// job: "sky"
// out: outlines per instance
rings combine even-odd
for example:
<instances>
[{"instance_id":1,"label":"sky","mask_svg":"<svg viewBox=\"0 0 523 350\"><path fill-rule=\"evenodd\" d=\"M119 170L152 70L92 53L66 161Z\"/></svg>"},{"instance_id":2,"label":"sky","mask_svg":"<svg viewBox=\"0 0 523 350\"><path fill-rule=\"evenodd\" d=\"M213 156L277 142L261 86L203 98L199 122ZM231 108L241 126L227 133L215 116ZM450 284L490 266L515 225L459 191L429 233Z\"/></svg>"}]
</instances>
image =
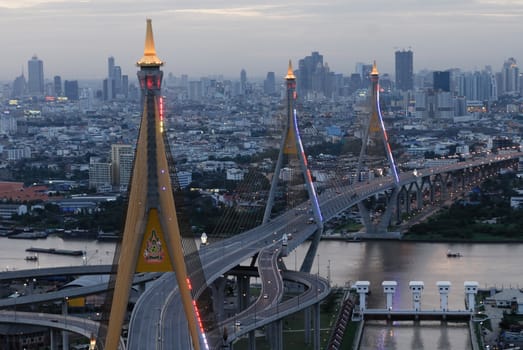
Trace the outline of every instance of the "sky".
<instances>
[{"instance_id":1,"label":"sky","mask_svg":"<svg viewBox=\"0 0 523 350\"><path fill-rule=\"evenodd\" d=\"M369 63L376 60L380 73L394 74L394 52L399 49L411 49L414 54L414 71L459 68L466 70L482 69L487 64L498 72L506 58L513 57L522 65L523 55L523 0L286 0L141 0L0 0L0 45L3 56L0 80L11 81L23 70L27 77L27 61L35 54L44 61L44 75L47 80L58 74L64 79L104 79L107 75L107 58L112 55L124 74L134 78L137 70L135 63L143 54L146 18L152 19L157 54L165 62L164 71L175 75L188 74L190 78L213 75L239 79L241 69L245 69L249 78L264 77L269 70L284 77L289 58L297 68L298 60L318 50L332 71L345 74L353 73L357 62Z\"/></svg>"}]
</instances>

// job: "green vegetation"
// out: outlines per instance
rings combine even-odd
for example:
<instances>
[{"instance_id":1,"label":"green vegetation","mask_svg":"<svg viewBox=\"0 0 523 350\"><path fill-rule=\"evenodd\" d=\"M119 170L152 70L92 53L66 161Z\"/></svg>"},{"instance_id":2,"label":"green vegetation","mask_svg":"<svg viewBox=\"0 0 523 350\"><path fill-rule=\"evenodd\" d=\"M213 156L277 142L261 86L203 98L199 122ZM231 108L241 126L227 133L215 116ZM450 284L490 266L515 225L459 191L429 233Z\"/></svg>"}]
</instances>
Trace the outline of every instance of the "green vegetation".
<instances>
[{"instance_id":1,"label":"green vegetation","mask_svg":"<svg viewBox=\"0 0 523 350\"><path fill-rule=\"evenodd\" d=\"M437 215L431 218L426 222L415 225L405 234L404 239L422 240L471 241L523 241L523 208L510 208L510 197L518 194L513 190L522 186L523 182L512 174L499 176L498 178L485 181L479 188L475 188L468 195L465 200L461 200L455 203L449 208L443 210Z\"/></svg>"}]
</instances>

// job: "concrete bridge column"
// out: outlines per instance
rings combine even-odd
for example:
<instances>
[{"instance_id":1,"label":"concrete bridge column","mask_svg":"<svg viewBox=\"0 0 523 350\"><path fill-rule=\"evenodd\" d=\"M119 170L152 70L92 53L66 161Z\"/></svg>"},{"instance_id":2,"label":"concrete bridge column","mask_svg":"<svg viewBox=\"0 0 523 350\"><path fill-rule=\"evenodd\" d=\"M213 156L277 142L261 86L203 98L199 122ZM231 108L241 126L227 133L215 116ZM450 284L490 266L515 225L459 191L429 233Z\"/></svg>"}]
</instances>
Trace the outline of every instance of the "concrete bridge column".
<instances>
[{"instance_id":1,"label":"concrete bridge column","mask_svg":"<svg viewBox=\"0 0 523 350\"><path fill-rule=\"evenodd\" d=\"M431 203L434 203L435 197L435 187L434 183L430 182L429 184L430 188L429 186L430 192L430 199Z\"/></svg>"},{"instance_id":2,"label":"concrete bridge column","mask_svg":"<svg viewBox=\"0 0 523 350\"><path fill-rule=\"evenodd\" d=\"M363 202L358 202L357 205L358 206L358 210L363 221L367 233L372 233L373 231L372 223L371 222L369 210L366 208Z\"/></svg>"},{"instance_id":3,"label":"concrete bridge column","mask_svg":"<svg viewBox=\"0 0 523 350\"><path fill-rule=\"evenodd\" d=\"M314 350L320 350L320 303L317 303L312 306L314 315L313 325L314 329Z\"/></svg>"},{"instance_id":4,"label":"concrete bridge column","mask_svg":"<svg viewBox=\"0 0 523 350\"><path fill-rule=\"evenodd\" d=\"M309 345L311 341L311 309L307 308L303 310L304 314L304 340L305 344Z\"/></svg>"},{"instance_id":5,"label":"concrete bridge column","mask_svg":"<svg viewBox=\"0 0 523 350\"><path fill-rule=\"evenodd\" d=\"M416 201L418 210L421 210L423 207L423 192L421 187L418 187L416 190Z\"/></svg>"},{"instance_id":6,"label":"concrete bridge column","mask_svg":"<svg viewBox=\"0 0 523 350\"><path fill-rule=\"evenodd\" d=\"M62 334L62 341L63 349L68 350L69 348L69 332L63 329ZM67 297L62 303L62 315L64 316L65 320L65 326L67 326L68 303Z\"/></svg>"},{"instance_id":7,"label":"concrete bridge column","mask_svg":"<svg viewBox=\"0 0 523 350\"><path fill-rule=\"evenodd\" d=\"M443 174L441 178L441 193L442 201L446 200L450 198L449 193L448 186L448 182L450 178L450 173L445 173L447 174Z\"/></svg>"},{"instance_id":8,"label":"concrete bridge column","mask_svg":"<svg viewBox=\"0 0 523 350\"><path fill-rule=\"evenodd\" d=\"M249 335L249 350L256 350L256 343L255 330L251 330L253 331L250 331L248 335Z\"/></svg>"},{"instance_id":9,"label":"concrete bridge column","mask_svg":"<svg viewBox=\"0 0 523 350\"><path fill-rule=\"evenodd\" d=\"M225 294L226 278L219 278L210 285L212 297L213 304L213 308L215 311L217 319L221 321L221 320L225 319L224 310L224 300Z\"/></svg>"},{"instance_id":10,"label":"concrete bridge column","mask_svg":"<svg viewBox=\"0 0 523 350\"><path fill-rule=\"evenodd\" d=\"M49 332L50 336L50 350L58 350L55 338L55 332L53 328L50 328Z\"/></svg>"},{"instance_id":11,"label":"concrete bridge column","mask_svg":"<svg viewBox=\"0 0 523 350\"><path fill-rule=\"evenodd\" d=\"M405 207L406 213L410 215L411 213L412 208L411 207L411 190L410 188L406 190L405 197Z\"/></svg>"},{"instance_id":12,"label":"concrete bridge column","mask_svg":"<svg viewBox=\"0 0 523 350\"><path fill-rule=\"evenodd\" d=\"M283 324L281 319L277 320L270 324L265 327L266 331L266 337L270 345L271 350L283 350L283 345L282 326Z\"/></svg>"},{"instance_id":13,"label":"concrete bridge column","mask_svg":"<svg viewBox=\"0 0 523 350\"><path fill-rule=\"evenodd\" d=\"M238 293L237 298L238 296L238 303L239 311L241 311L245 309L249 306L250 296L250 279L248 275L240 274L237 277Z\"/></svg>"},{"instance_id":14,"label":"concrete bridge column","mask_svg":"<svg viewBox=\"0 0 523 350\"><path fill-rule=\"evenodd\" d=\"M399 189L395 187L390 194L386 193L387 197L387 201L385 210L380 219L380 221L377 226L378 228L378 233L386 233L392 217L392 213L397 209L396 206Z\"/></svg>"}]
</instances>

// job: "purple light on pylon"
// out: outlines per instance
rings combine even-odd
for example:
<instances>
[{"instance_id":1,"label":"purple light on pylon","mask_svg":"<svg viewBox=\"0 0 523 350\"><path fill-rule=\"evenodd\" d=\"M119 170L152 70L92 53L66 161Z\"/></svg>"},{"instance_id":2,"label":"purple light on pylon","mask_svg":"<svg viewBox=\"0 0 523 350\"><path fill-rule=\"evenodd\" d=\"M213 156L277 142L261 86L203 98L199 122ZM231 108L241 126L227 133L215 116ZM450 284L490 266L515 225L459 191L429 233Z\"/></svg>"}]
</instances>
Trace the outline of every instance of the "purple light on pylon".
<instances>
[{"instance_id":1,"label":"purple light on pylon","mask_svg":"<svg viewBox=\"0 0 523 350\"><path fill-rule=\"evenodd\" d=\"M319 212L319 218L323 223L323 218L320 210L314 185L310 171L307 165L307 161L304 150L299 132L297 120L297 116L296 109L293 109L293 115L292 115L294 123L293 123L299 149L303 159L306 167L306 175L311 185L313 197L311 201L314 205L318 214Z\"/></svg>"},{"instance_id":2,"label":"purple light on pylon","mask_svg":"<svg viewBox=\"0 0 523 350\"><path fill-rule=\"evenodd\" d=\"M399 176L397 170L392 153L388 139L388 137L384 124L379 103L379 85L376 90L377 97L376 102L376 106L377 112L381 126L383 131L384 137L386 143L387 151L389 158L391 161L392 170L394 175L394 178L397 185L399 182Z\"/></svg>"}]
</instances>

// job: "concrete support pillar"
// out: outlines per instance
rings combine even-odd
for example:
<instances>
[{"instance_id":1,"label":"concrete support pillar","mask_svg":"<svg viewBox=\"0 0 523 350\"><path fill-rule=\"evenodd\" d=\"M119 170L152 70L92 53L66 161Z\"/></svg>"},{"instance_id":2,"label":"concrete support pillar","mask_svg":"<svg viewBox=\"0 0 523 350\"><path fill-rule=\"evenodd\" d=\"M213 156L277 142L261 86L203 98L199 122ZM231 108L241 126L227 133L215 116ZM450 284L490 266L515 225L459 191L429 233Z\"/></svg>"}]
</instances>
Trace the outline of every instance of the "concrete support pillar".
<instances>
[{"instance_id":1,"label":"concrete support pillar","mask_svg":"<svg viewBox=\"0 0 523 350\"><path fill-rule=\"evenodd\" d=\"M253 330L248 333L249 338L249 350L256 350L256 343L255 330Z\"/></svg>"},{"instance_id":2,"label":"concrete support pillar","mask_svg":"<svg viewBox=\"0 0 523 350\"><path fill-rule=\"evenodd\" d=\"M57 347L55 336L55 332L53 328L50 328L49 332L50 336L50 350L58 350Z\"/></svg>"},{"instance_id":3,"label":"concrete support pillar","mask_svg":"<svg viewBox=\"0 0 523 350\"><path fill-rule=\"evenodd\" d=\"M386 307L388 311L392 310L393 300L393 296L394 296L397 283L396 281L383 281L382 284L383 289L386 296Z\"/></svg>"},{"instance_id":4,"label":"concrete support pillar","mask_svg":"<svg viewBox=\"0 0 523 350\"><path fill-rule=\"evenodd\" d=\"M283 350L283 324L281 319L276 321L265 327L266 331L266 337L270 345L271 350Z\"/></svg>"},{"instance_id":5,"label":"concrete support pillar","mask_svg":"<svg viewBox=\"0 0 523 350\"><path fill-rule=\"evenodd\" d=\"M357 281L354 285L359 296L359 302L360 312L363 312L366 308L366 295L368 294L369 290L370 282L368 281Z\"/></svg>"},{"instance_id":6,"label":"concrete support pillar","mask_svg":"<svg viewBox=\"0 0 523 350\"><path fill-rule=\"evenodd\" d=\"M445 312L448 311L448 294L450 290L451 283L448 281L438 281L436 284L438 288L440 295L440 303L441 311Z\"/></svg>"},{"instance_id":7,"label":"concrete support pillar","mask_svg":"<svg viewBox=\"0 0 523 350\"><path fill-rule=\"evenodd\" d=\"M357 202L358 210L363 221L367 233L373 233L374 231L374 225L373 225L371 220L369 211L365 206L363 202Z\"/></svg>"},{"instance_id":8,"label":"concrete support pillar","mask_svg":"<svg viewBox=\"0 0 523 350\"><path fill-rule=\"evenodd\" d=\"M311 308L307 308L303 310L304 314L304 340L305 344L309 345L311 342Z\"/></svg>"},{"instance_id":9,"label":"concrete support pillar","mask_svg":"<svg viewBox=\"0 0 523 350\"><path fill-rule=\"evenodd\" d=\"M477 294L478 290L478 282L474 281L465 281L464 284L466 298L467 304L466 306L468 311L474 311L475 307L475 295Z\"/></svg>"},{"instance_id":10,"label":"concrete support pillar","mask_svg":"<svg viewBox=\"0 0 523 350\"><path fill-rule=\"evenodd\" d=\"M69 332L65 330L63 330L62 333L62 342L63 348L64 350L68 350L69 348ZM66 298L62 303L62 315L64 316L65 320L65 326L67 326L67 321L68 307L68 303Z\"/></svg>"},{"instance_id":11,"label":"concrete support pillar","mask_svg":"<svg viewBox=\"0 0 523 350\"><path fill-rule=\"evenodd\" d=\"M420 211L423 207L423 191L421 187L418 187L416 191L416 197L417 207Z\"/></svg>"},{"instance_id":12,"label":"concrete support pillar","mask_svg":"<svg viewBox=\"0 0 523 350\"><path fill-rule=\"evenodd\" d=\"M399 192L399 188L394 188L391 193L387 197L386 207L384 212L382 215L378 224L378 233L386 233L392 217L392 213L396 210L397 197Z\"/></svg>"},{"instance_id":13,"label":"concrete support pillar","mask_svg":"<svg viewBox=\"0 0 523 350\"><path fill-rule=\"evenodd\" d=\"M405 209L407 214L411 214L411 209L412 211L411 204L411 192L409 188L405 193Z\"/></svg>"},{"instance_id":14,"label":"concrete support pillar","mask_svg":"<svg viewBox=\"0 0 523 350\"><path fill-rule=\"evenodd\" d=\"M412 295L413 307L414 311L420 311L421 309L421 295L424 288L424 283L421 281L410 281L409 284L409 288L411 291Z\"/></svg>"},{"instance_id":15,"label":"concrete support pillar","mask_svg":"<svg viewBox=\"0 0 523 350\"><path fill-rule=\"evenodd\" d=\"M221 321L226 318L224 312L224 300L225 294L226 278L219 278L210 285L212 297L213 304L213 308L215 311L217 319Z\"/></svg>"},{"instance_id":16,"label":"concrete support pillar","mask_svg":"<svg viewBox=\"0 0 523 350\"><path fill-rule=\"evenodd\" d=\"M245 275L241 274L237 276L238 294L238 305L239 311L241 311L245 309L249 306L250 294L250 279L248 275Z\"/></svg>"},{"instance_id":17,"label":"concrete support pillar","mask_svg":"<svg viewBox=\"0 0 523 350\"><path fill-rule=\"evenodd\" d=\"M314 340L313 349L316 350L320 350L320 303L317 303L312 306L313 310L314 320L313 319L314 335Z\"/></svg>"}]
</instances>

